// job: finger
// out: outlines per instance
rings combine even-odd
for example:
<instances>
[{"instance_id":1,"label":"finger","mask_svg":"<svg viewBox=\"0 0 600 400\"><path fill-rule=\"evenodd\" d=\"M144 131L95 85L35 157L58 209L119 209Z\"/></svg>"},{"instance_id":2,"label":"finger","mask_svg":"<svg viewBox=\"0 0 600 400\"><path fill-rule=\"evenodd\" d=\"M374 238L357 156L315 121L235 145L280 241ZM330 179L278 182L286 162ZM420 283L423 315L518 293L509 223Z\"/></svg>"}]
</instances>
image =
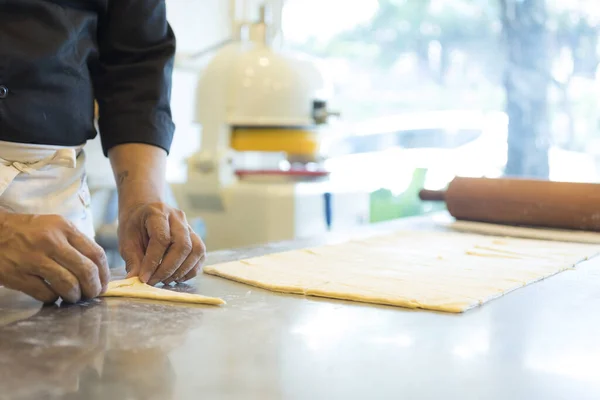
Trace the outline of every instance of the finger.
<instances>
[{"instance_id":1,"label":"finger","mask_svg":"<svg viewBox=\"0 0 600 400\"><path fill-rule=\"evenodd\" d=\"M70 271L51 259L46 259L39 264L35 274L47 282L54 292L58 294L64 301L72 303L78 302L81 298L81 289L77 277L70 272Z\"/></svg>"},{"instance_id":2,"label":"finger","mask_svg":"<svg viewBox=\"0 0 600 400\"><path fill-rule=\"evenodd\" d=\"M97 297L101 292L103 286L100 280L98 268L93 262L74 248L66 245L59 251L61 252L52 255L53 260L71 272L78 280L81 291L82 298L87 299L91 299Z\"/></svg>"},{"instance_id":3,"label":"finger","mask_svg":"<svg viewBox=\"0 0 600 400\"><path fill-rule=\"evenodd\" d=\"M180 269L181 273L177 272L178 275L170 278L164 284L169 286L172 282L181 283L186 282L186 281L195 277L199 272L204 261L204 256L200 257L202 258L196 260L195 264L189 264L184 267L183 264ZM186 260L186 265L188 261Z\"/></svg>"},{"instance_id":4,"label":"finger","mask_svg":"<svg viewBox=\"0 0 600 400\"><path fill-rule=\"evenodd\" d=\"M101 292L105 290L110 280L110 271L105 251L93 240L87 236L76 230L72 230L67 237L69 243L74 249L93 263L96 267L101 287Z\"/></svg>"},{"instance_id":5,"label":"finger","mask_svg":"<svg viewBox=\"0 0 600 400\"><path fill-rule=\"evenodd\" d=\"M154 274L165 255L171 243L170 228L166 215L156 215L148 218L146 225L146 229L148 233L149 240L145 255L142 261L142 266L139 277L142 282L147 283Z\"/></svg>"},{"instance_id":6,"label":"finger","mask_svg":"<svg viewBox=\"0 0 600 400\"><path fill-rule=\"evenodd\" d=\"M170 278L182 265L191 253L193 248L192 241L190 237L190 232L185 218L172 213L169 218L171 235L171 244L165 256L156 271L149 280L149 285L154 285ZM195 263L192 263L191 269Z\"/></svg>"},{"instance_id":7,"label":"finger","mask_svg":"<svg viewBox=\"0 0 600 400\"><path fill-rule=\"evenodd\" d=\"M196 264L189 273L177 282L179 283L183 283L188 281L192 279L198 275L201 269L202 265L204 261L204 257Z\"/></svg>"},{"instance_id":8,"label":"finger","mask_svg":"<svg viewBox=\"0 0 600 400\"><path fill-rule=\"evenodd\" d=\"M179 282L193 269L196 264L204 258L205 254L205 248L204 244L198 235L197 235L191 231L192 250L186 259L179 268L164 284L169 284L174 281Z\"/></svg>"},{"instance_id":9,"label":"finger","mask_svg":"<svg viewBox=\"0 0 600 400\"><path fill-rule=\"evenodd\" d=\"M125 268L127 272L127 279L135 276L139 276L140 271L142 266L142 261L144 257L144 252L142 248L134 241L128 241L122 246L123 250L121 252L122 257L125 262Z\"/></svg>"},{"instance_id":10,"label":"finger","mask_svg":"<svg viewBox=\"0 0 600 400\"><path fill-rule=\"evenodd\" d=\"M53 291L51 287L39 277L31 275L25 275L25 276L13 279L6 283L6 287L15 290L22 292L46 304L50 304L54 303L59 299L59 295Z\"/></svg>"}]
</instances>

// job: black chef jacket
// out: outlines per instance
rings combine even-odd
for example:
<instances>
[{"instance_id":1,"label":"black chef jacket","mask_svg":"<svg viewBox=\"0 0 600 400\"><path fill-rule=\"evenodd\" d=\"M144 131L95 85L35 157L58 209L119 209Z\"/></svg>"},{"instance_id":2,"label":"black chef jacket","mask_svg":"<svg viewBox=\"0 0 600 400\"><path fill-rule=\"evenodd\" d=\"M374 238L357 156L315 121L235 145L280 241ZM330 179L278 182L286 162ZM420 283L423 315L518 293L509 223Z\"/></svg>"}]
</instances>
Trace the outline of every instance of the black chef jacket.
<instances>
[{"instance_id":1,"label":"black chef jacket","mask_svg":"<svg viewBox=\"0 0 600 400\"><path fill-rule=\"evenodd\" d=\"M175 37L166 19L165 0L0 0L0 141L71 146L79 145L96 136L94 121L94 98L98 102L100 116L98 125L105 154L115 145L126 143L144 143L158 146L169 152L174 130L170 107L171 79L175 49Z\"/></svg>"}]
</instances>

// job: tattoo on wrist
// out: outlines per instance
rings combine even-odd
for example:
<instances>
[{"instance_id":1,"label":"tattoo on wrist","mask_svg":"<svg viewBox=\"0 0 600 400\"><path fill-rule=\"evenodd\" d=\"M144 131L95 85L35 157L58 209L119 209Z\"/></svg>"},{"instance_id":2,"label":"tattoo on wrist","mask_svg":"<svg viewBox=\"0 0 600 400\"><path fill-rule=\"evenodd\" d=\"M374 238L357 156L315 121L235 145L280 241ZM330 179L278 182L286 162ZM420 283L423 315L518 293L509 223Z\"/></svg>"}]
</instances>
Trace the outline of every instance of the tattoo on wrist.
<instances>
[{"instance_id":1,"label":"tattoo on wrist","mask_svg":"<svg viewBox=\"0 0 600 400\"><path fill-rule=\"evenodd\" d=\"M127 171L122 171L124 172L120 172L117 176L117 186L119 187L124 183L125 179L129 176L129 172Z\"/></svg>"}]
</instances>

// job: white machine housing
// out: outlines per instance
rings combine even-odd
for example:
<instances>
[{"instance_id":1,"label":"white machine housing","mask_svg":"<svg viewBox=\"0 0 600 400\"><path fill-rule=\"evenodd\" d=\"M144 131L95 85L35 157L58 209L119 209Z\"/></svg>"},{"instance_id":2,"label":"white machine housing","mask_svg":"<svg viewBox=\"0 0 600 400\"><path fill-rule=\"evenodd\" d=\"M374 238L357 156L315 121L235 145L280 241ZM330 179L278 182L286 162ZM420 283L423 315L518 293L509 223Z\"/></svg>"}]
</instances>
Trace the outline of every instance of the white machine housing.
<instances>
[{"instance_id":1,"label":"white machine housing","mask_svg":"<svg viewBox=\"0 0 600 400\"><path fill-rule=\"evenodd\" d=\"M255 160L257 169L275 170L285 165L286 155L275 153L239 154L231 149L232 132L236 127L283 128L281 132L296 128L316 127L313 105L314 100L325 100L330 92L328 84L320 70L307 57L274 51L270 43L268 28L263 18L259 23L250 25L248 37L232 43L219 50L200 77L197 88L197 112L196 119L201 131L201 150L188 158L187 183L174 185L173 190L178 204L186 213L190 221L202 220L206 231L205 238L207 246L212 250L249 246L265 243L320 235L332 230L345 230L369 222L369 193L338 186L329 179L300 181L285 175L285 167L279 176L261 175L243 178L235 174L241 160L246 163L243 168L248 169L248 160Z\"/></svg>"}]
</instances>

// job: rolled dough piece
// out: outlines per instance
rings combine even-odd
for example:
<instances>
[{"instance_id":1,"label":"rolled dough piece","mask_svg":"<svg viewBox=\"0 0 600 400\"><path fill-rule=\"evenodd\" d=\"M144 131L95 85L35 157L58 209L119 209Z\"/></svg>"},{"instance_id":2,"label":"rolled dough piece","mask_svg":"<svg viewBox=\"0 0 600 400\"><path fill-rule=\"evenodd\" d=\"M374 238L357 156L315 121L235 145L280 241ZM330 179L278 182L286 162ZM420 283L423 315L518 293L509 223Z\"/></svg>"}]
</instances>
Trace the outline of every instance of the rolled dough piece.
<instances>
[{"instance_id":1,"label":"rolled dough piece","mask_svg":"<svg viewBox=\"0 0 600 400\"><path fill-rule=\"evenodd\" d=\"M199 304L220 305L225 304L225 301L219 298L208 297L194 294L177 292L153 287L141 282L138 277L133 277L128 279L120 280L109 282L107 291L100 297L120 297L146 299L174 302Z\"/></svg>"},{"instance_id":2,"label":"rolled dough piece","mask_svg":"<svg viewBox=\"0 0 600 400\"><path fill-rule=\"evenodd\" d=\"M404 307L425 309L456 313L465 311L514 290L568 269L600 252L600 246L524 239L517 239L450 232L419 232L409 231L309 249L297 250L239 261L204 267L205 273L274 291Z\"/></svg>"},{"instance_id":3,"label":"rolled dough piece","mask_svg":"<svg viewBox=\"0 0 600 400\"><path fill-rule=\"evenodd\" d=\"M541 228L519 227L496 224L467 221L455 221L448 224L449 228L460 232L475 233L490 235L515 237L567 242L596 244L600 244L600 233L596 232Z\"/></svg>"}]
</instances>

